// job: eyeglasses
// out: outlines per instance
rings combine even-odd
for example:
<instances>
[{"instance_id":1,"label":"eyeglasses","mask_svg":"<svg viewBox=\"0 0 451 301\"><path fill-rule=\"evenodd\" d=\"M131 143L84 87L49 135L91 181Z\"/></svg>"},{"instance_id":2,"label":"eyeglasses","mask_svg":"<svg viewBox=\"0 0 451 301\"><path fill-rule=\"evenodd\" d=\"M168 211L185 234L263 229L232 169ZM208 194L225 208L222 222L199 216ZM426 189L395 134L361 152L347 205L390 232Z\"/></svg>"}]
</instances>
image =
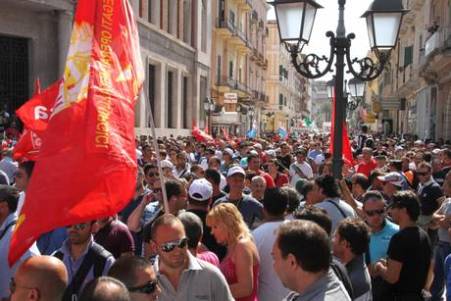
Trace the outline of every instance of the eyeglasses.
<instances>
[{"instance_id":1,"label":"eyeglasses","mask_svg":"<svg viewBox=\"0 0 451 301\"><path fill-rule=\"evenodd\" d=\"M188 238L182 238L182 239L170 242L165 243L160 246L160 248L163 252L168 253L172 251L177 247L181 249L185 248L187 245Z\"/></svg>"},{"instance_id":2,"label":"eyeglasses","mask_svg":"<svg viewBox=\"0 0 451 301\"><path fill-rule=\"evenodd\" d=\"M72 228L76 230L83 230L90 224L88 223L80 223L82 224L78 224L67 226L68 229Z\"/></svg>"},{"instance_id":3,"label":"eyeglasses","mask_svg":"<svg viewBox=\"0 0 451 301\"><path fill-rule=\"evenodd\" d=\"M381 215L385 213L385 209L380 209L378 210L371 210L365 211L366 214L371 217L375 215Z\"/></svg>"},{"instance_id":4,"label":"eyeglasses","mask_svg":"<svg viewBox=\"0 0 451 301\"><path fill-rule=\"evenodd\" d=\"M128 288L128 291L131 292L135 292L139 293L148 294L149 295L154 293L157 287L158 283L158 281L156 280L155 280L147 282L144 286L134 287Z\"/></svg>"},{"instance_id":5,"label":"eyeglasses","mask_svg":"<svg viewBox=\"0 0 451 301\"><path fill-rule=\"evenodd\" d=\"M159 174L160 173L154 173L150 172L146 175L149 177L152 177L157 176L158 178Z\"/></svg>"},{"instance_id":6,"label":"eyeglasses","mask_svg":"<svg viewBox=\"0 0 451 301\"><path fill-rule=\"evenodd\" d=\"M17 289L17 288L34 289L34 288L22 286L17 285L17 282L16 284L15 280L13 276L10 280L9 287L11 296L12 295L13 295Z\"/></svg>"}]
</instances>

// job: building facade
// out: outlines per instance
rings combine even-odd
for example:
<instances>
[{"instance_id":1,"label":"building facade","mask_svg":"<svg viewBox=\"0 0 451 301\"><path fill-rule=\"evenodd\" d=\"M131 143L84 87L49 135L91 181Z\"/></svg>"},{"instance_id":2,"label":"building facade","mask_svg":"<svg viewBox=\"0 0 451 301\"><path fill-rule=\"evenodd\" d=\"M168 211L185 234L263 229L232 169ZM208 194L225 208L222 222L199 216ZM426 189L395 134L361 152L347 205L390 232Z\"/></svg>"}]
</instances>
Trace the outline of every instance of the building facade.
<instances>
[{"instance_id":1,"label":"building facade","mask_svg":"<svg viewBox=\"0 0 451 301\"><path fill-rule=\"evenodd\" d=\"M370 90L373 103L373 110L378 114L377 129L387 135L392 134L405 134L416 135L419 139L445 140L451 140L451 29L450 2L446 0L410 0L403 3L405 8L411 10L404 17L397 46L392 52L390 63L377 81L377 88L373 83Z\"/></svg>"},{"instance_id":2,"label":"building facade","mask_svg":"<svg viewBox=\"0 0 451 301\"><path fill-rule=\"evenodd\" d=\"M211 117L213 134L220 134L224 131L236 135L243 135L250 129L259 123L262 105L268 100L265 94L266 71L268 65L265 53L266 35L267 37L266 20L268 5L265 0L219 0L212 3L213 28L211 62L211 98L215 105L215 109Z\"/></svg>"},{"instance_id":3,"label":"building facade","mask_svg":"<svg viewBox=\"0 0 451 301\"><path fill-rule=\"evenodd\" d=\"M332 100L328 97L327 86L327 81L320 80L312 81L311 90L311 120L314 121L318 129L325 131L330 131L331 120L332 104Z\"/></svg>"},{"instance_id":4,"label":"building facade","mask_svg":"<svg viewBox=\"0 0 451 301\"><path fill-rule=\"evenodd\" d=\"M141 46L141 51L147 79L144 84L143 95L137 103L135 125L138 134L150 134L150 115L152 111L158 135L189 135L193 124L203 127L206 114L202 104L209 96L211 44L211 9L212 1L182 0L131 0L138 26ZM76 1L70 0L59 0L25 1L3 0L0 9L0 98L8 111L13 112L33 94L33 81L39 77L42 87L46 87L63 75Z\"/></svg>"},{"instance_id":5,"label":"building facade","mask_svg":"<svg viewBox=\"0 0 451 301\"><path fill-rule=\"evenodd\" d=\"M268 37L267 52L269 65L268 69L267 86L267 93L269 97L269 101L264 107L263 113L262 128L268 133L277 131L278 128L291 129L300 127L303 119L309 116L308 103L310 100L310 92L309 81L298 74L292 64L290 55L280 41L276 20L272 20L268 22Z\"/></svg>"}]
</instances>

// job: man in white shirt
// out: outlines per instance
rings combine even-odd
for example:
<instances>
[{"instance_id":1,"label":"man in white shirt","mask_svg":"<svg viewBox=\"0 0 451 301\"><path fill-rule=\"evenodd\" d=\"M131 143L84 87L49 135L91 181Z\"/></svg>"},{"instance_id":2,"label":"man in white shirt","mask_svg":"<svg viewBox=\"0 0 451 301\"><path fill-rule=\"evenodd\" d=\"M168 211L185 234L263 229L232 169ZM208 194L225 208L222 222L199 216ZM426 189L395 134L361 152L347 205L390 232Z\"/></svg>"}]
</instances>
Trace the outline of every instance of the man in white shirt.
<instances>
[{"instance_id":1,"label":"man in white shirt","mask_svg":"<svg viewBox=\"0 0 451 301\"><path fill-rule=\"evenodd\" d=\"M291 180L290 183L293 188L296 184L299 179L303 178L309 180L313 178L313 171L310 165L306 162L305 163L306 155L307 155L306 150L301 148L302 149L298 149L295 153L296 157L296 162L295 162L290 165L289 172Z\"/></svg>"},{"instance_id":2,"label":"man in white shirt","mask_svg":"<svg viewBox=\"0 0 451 301\"><path fill-rule=\"evenodd\" d=\"M266 190L263 200L264 223L257 228L252 232L258 251L260 258L260 270L258 290L258 297L260 301L270 301L283 299L289 292L289 290L283 286L274 269L271 251L277 236L277 230L284 221L285 220L284 216L288 202L288 195L278 188Z\"/></svg>"}]
</instances>

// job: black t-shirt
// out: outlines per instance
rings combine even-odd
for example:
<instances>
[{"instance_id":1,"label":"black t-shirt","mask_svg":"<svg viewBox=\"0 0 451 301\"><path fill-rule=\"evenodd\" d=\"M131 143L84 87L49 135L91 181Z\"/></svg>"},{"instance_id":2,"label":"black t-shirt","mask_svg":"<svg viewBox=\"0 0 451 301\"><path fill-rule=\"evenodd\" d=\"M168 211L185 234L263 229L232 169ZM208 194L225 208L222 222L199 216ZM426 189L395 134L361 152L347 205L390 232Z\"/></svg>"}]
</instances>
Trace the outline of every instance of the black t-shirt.
<instances>
[{"instance_id":1,"label":"black t-shirt","mask_svg":"<svg viewBox=\"0 0 451 301\"><path fill-rule=\"evenodd\" d=\"M211 228L206 225L206 221L207 211L203 210L193 209L188 209L187 211L195 214L202 220L203 224L203 233L202 242L209 250L217 255L220 260L222 260L225 256L227 252L227 248L217 243L214 237L211 233Z\"/></svg>"},{"instance_id":2,"label":"black t-shirt","mask_svg":"<svg viewBox=\"0 0 451 301\"><path fill-rule=\"evenodd\" d=\"M283 156L278 156L277 158L281 166L279 166L279 172L285 172L287 168L288 170L292 162L292 158L290 154L287 155Z\"/></svg>"},{"instance_id":3,"label":"black t-shirt","mask_svg":"<svg viewBox=\"0 0 451 301\"><path fill-rule=\"evenodd\" d=\"M441 197L443 194L441 189L439 185L435 182L424 187L419 195L420 202L421 206L421 214L428 216L432 215L438 208L439 206L437 199Z\"/></svg>"},{"instance_id":4,"label":"black t-shirt","mask_svg":"<svg viewBox=\"0 0 451 301\"><path fill-rule=\"evenodd\" d=\"M391 259L402 263L402 266L398 282L393 285L393 292L396 294L416 293L417 294L421 293L427 278L432 252L431 244L428 236L426 232L417 226L409 227L401 230L392 237L389 244L388 253L388 257Z\"/></svg>"}]
</instances>

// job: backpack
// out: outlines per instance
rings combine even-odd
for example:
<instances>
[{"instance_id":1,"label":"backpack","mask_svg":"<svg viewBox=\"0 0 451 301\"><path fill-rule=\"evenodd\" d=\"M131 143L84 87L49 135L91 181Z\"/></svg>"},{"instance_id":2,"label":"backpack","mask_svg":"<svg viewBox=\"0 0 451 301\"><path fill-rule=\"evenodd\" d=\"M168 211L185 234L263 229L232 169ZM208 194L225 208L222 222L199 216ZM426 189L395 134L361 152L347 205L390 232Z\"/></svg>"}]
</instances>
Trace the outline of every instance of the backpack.
<instances>
[{"instance_id":1,"label":"backpack","mask_svg":"<svg viewBox=\"0 0 451 301\"><path fill-rule=\"evenodd\" d=\"M93 273L95 278L102 276L103 271L105 267L107 259L113 255L105 249L100 245L94 242L93 242L91 247L85 256L78 270L74 276L71 282L66 289L63 297L63 301L69 301L78 300L77 297L81 288L82 284L91 268L93 266ZM64 253L58 250L53 256L63 261L64 257Z\"/></svg>"}]
</instances>

